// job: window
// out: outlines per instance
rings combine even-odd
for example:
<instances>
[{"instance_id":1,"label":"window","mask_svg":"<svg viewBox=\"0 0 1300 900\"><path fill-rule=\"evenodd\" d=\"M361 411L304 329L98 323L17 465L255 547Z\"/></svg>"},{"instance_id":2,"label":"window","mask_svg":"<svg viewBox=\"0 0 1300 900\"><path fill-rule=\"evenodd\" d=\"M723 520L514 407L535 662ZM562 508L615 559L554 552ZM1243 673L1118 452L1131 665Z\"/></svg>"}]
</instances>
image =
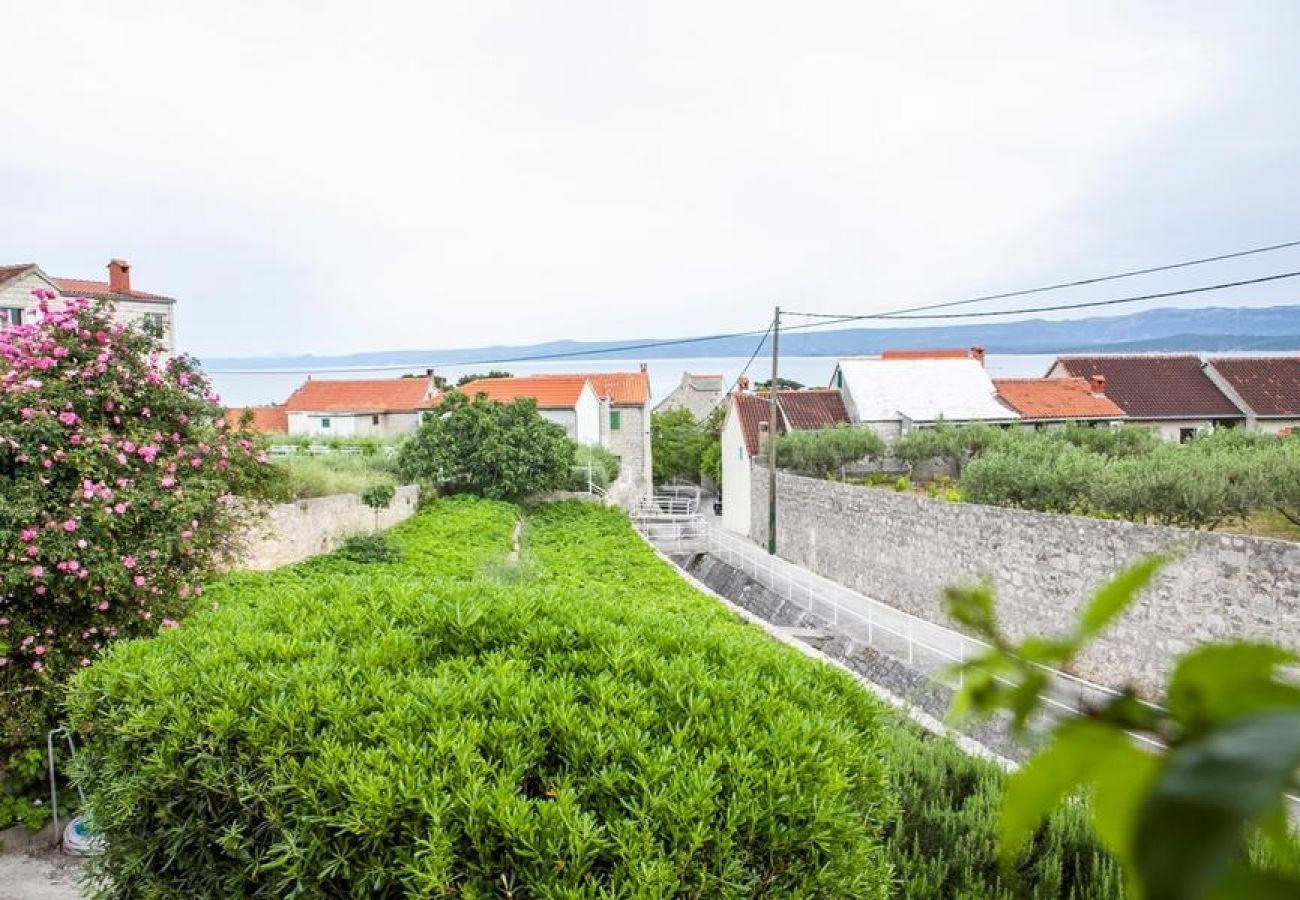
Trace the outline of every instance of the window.
<instances>
[{"instance_id":1,"label":"window","mask_svg":"<svg viewBox=\"0 0 1300 900\"><path fill-rule=\"evenodd\" d=\"M151 335L160 337L165 334L166 322L166 317L160 313L145 313L141 319L142 330Z\"/></svg>"},{"instance_id":2,"label":"window","mask_svg":"<svg viewBox=\"0 0 1300 900\"><path fill-rule=\"evenodd\" d=\"M323 417L320 421L320 425L321 429L329 429L331 424L331 420L327 417Z\"/></svg>"},{"instance_id":3,"label":"window","mask_svg":"<svg viewBox=\"0 0 1300 900\"><path fill-rule=\"evenodd\" d=\"M1181 428L1179 431L1179 443L1186 444L1192 441L1196 435L1196 428Z\"/></svg>"},{"instance_id":4,"label":"window","mask_svg":"<svg viewBox=\"0 0 1300 900\"><path fill-rule=\"evenodd\" d=\"M377 427L380 423L380 416L376 414L371 416L372 425Z\"/></svg>"},{"instance_id":5,"label":"window","mask_svg":"<svg viewBox=\"0 0 1300 900\"><path fill-rule=\"evenodd\" d=\"M610 429L613 431L618 431L621 427L621 411L617 410L612 410L610 414Z\"/></svg>"},{"instance_id":6,"label":"window","mask_svg":"<svg viewBox=\"0 0 1300 900\"><path fill-rule=\"evenodd\" d=\"M7 325L21 325L23 319L22 315L23 311L20 307L0 307L0 326Z\"/></svg>"}]
</instances>

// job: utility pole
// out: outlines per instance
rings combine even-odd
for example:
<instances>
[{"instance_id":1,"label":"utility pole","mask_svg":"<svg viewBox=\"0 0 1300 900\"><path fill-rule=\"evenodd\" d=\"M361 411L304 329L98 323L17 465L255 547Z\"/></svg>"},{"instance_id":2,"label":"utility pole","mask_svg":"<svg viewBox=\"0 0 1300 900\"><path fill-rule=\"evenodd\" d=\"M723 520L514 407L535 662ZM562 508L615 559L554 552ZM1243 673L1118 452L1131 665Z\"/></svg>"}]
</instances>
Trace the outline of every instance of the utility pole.
<instances>
[{"instance_id":1,"label":"utility pole","mask_svg":"<svg viewBox=\"0 0 1300 900\"><path fill-rule=\"evenodd\" d=\"M779 305L774 310L772 337L772 361L771 380L769 384L769 399L768 458L769 478L768 551L770 555L776 555L777 499L777 456L776 443L778 435L778 423L779 409L777 397L780 323L781 313Z\"/></svg>"}]
</instances>

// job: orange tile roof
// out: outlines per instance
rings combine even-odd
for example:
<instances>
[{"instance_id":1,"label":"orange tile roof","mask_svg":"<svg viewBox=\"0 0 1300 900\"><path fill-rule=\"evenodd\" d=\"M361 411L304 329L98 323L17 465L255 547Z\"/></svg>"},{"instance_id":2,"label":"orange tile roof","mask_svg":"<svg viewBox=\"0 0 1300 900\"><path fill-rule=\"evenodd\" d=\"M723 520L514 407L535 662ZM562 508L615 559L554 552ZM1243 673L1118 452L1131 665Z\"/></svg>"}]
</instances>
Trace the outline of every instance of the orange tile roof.
<instances>
[{"instance_id":1,"label":"orange tile roof","mask_svg":"<svg viewBox=\"0 0 1300 900\"><path fill-rule=\"evenodd\" d=\"M1069 378L1018 378L993 380L1000 399L1026 419L1119 419L1125 416L1124 411L1103 394L1094 392L1088 378L1073 377Z\"/></svg>"},{"instance_id":2,"label":"orange tile roof","mask_svg":"<svg viewBox=\"0 0 1300 900\"><path fill-rule=\"evenodd\" d=\"M251 419L248 426L249 430L262 434L284 434L288 432L287 409L283 406L262 406L245 408L235 407L228 408L223 417L228 424L233 427L238 426L246 410L251 413Z\"/></svg>"},{"instance_id":3,"label":"orange tile roof","mask_svg":"<svg viewBox=\"0 0 1300 900\"><path fill-rule=\"evenodd\" d=\"M438 395L430 377L413 378L354 380L308 380L289 397L284 406L286 410L294 412L398 412L430 408Z\"/></svg>"},{"instance_id":4,"label":"orange tile roof","mask_svg":"<svg viewBox=\"0 0 1300 900\"><path fill-rule=\"evenodd\" d=\"M590 381L598 396L610 398L614 405L646 405L650 397L650 383L647 371L626 372L584 373L579 376Z\"/></svg>"},{"instance_id":5,"label":"orange tile roof","mask_svg":"<svg viewBox=\"0 0 1300 900\"><path fill-rule=\"evenodd\" d=\"M571 409L575 407L584 387L590 383L588 376L580 375L554 374L504 378L477 379L456 388L470 398L482 393L491 401L509 403L522 398L530 398L536 400L538 407L544 409Z\"/></svg>"},{"instance_id":6,"label":"orange tile roof","mask_svg":"<svg viewBox=\"0 0 1300 900\"><path fill-rule=\"evenodd\" d=\"M982 358L982 352L976 349L956 348L936 348L934 349L884 349L881 354L881 359L906 360L931 359L949 359Z\"/></svg>"},{"instance_id":7,"label":"orange tile roof","mask_svg":"<svg viewBox=\"0 0 1300 900\"><path fill-rule=\"evenodd\" d=\"M56 277L52 279L62 294L70 296L97 298L122 298L151 301L163 301L174 302L171 298L138 290L114 291L108 282Z\"/></svg>"}]
</instances>

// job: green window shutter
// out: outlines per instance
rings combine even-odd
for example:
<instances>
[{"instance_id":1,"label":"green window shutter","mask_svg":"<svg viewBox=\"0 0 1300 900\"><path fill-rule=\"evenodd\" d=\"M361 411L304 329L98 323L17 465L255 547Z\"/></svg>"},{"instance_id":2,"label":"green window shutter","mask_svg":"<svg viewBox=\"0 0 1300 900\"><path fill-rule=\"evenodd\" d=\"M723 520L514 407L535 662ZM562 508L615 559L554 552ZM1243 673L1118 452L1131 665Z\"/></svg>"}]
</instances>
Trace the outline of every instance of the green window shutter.
<instances>
[{"instance_id":1,"label":"green window shutter","mask_svg":"<svg viewBox=\"0 0 1300 900\"><path fill-rule=\"evenodd\" d=\"M621 426L621 411L617 410L612 410L610 414L610 428L614 431L620 430Z\"/></svg>"}]
</instances>

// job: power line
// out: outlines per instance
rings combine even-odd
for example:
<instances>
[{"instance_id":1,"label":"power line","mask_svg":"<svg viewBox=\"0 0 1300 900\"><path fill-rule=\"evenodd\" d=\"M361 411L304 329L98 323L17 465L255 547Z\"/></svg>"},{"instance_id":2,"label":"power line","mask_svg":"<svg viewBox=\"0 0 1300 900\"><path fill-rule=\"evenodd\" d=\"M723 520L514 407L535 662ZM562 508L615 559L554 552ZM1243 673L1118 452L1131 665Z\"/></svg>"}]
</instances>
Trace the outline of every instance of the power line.
<instances>
[{"instance_id":1,"label":"power line","mask_svg":"<svg viewBox=\"0 0 1300 900\"><path fill-rule=\"evenodd\" d=\"M1051 284L1043 286L901 309L879 314L881 318L903 317L907 314L954 307L1055 291L1156 273L1271 252L1300 246L1300 239L1281 243L1151 267ZM860 317L843 317L832 314L785 312L789 315L833 319L847 319Z\"/></svg>"},{"instance_id":2,"label":"power line","mask_svg":"<svg viewBox=\"0 0 1300 900\"><path fill-rule=\"evenodd\" d=\"M885 313L844 316L794 327L803 328L822 327L853 321L886 319L899 320L920 320L981 318L1102 307L1202 293L1299 277L1300 271L1291 271L1257 278L1184 289L1096 301L1090 301L1010 310L931 314L926 313L905 315L900 313Z\"/></svg>"}]
</instances>

